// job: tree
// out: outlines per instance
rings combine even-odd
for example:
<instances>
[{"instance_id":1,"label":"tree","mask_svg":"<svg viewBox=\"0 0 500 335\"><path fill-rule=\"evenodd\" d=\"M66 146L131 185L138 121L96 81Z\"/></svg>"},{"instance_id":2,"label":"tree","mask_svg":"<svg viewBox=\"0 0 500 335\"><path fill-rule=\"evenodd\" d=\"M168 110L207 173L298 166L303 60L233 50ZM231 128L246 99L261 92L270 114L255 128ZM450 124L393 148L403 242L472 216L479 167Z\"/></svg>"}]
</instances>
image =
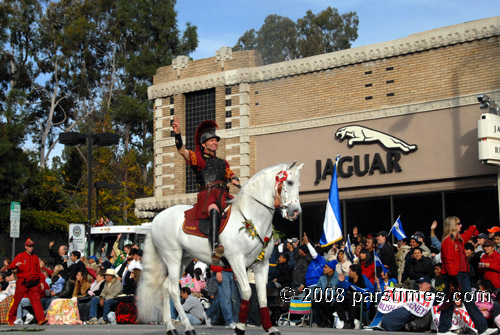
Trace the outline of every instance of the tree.
<instances>
[{"instance_id":1,"label":"tree","mask_svg":"<svg viewBox=\"0 0 500 335\"><path fill-rule=\"evenodd\" d=\"M262 57L265 64L291 60L298 57L296 44L297 38L297 32L295 23L288 18L277 15L269 15L260 29L256 34L253 28L248 31L239 39L237 44L234 48L235 51L242 50L250 50L255 49L261 52Z\"/></svg>"},{"instance_id":2,"label":"tree","mask_svg":"<svg viewBox=\"0 0 500 335\"><path fill-rule=\"evenodd\" d=\"M340 15L337 9L329 7L316 15L309 10L304 17L295 23L288 18L270 14L257 32L253 29L246 31L239 39L233 50L256 50L260 52L265 64L279 62L331 52L349 48L352 42L358 37L357 28L359 21L356 12L350 12Z\"/></svg>"},{"instance_id":3,"label":"tree","mask_svg":"<svg viewBox=\"0 0 500 335\"><path fill-rule=\"evenodd\" d=\"M297 31L298 39L297 44L301 57L305 57L332 52L350 48L352 42L358 38L357 29L359 22L358 16L355 12L351 12L340 15L336 8L329 7L316 15L309 10L303 18L297 21Z\"/></svg>"}]
</instances>

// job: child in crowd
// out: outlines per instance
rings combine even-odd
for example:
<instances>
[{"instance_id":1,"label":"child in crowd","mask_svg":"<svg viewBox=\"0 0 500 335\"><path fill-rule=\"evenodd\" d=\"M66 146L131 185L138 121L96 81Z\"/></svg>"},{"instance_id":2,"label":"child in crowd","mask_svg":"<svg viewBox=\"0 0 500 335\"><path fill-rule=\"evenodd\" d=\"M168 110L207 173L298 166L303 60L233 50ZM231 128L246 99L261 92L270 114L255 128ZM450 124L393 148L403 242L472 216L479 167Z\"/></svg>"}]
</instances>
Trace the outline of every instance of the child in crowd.
<instances>
[{"instance_id":1,"label":"child in crowd","mask_svg":"<svg viewBox=\"0 0 500 335\"><path fill-rule=\"evenodd\" d=\"M476 304L479 309L483 315L487 320L491 319L493 315L493 303L496 299L495 289L493 285L490 280L484 279L480 279L478 282L479 292L483 292L485 296L481 297L479 294L477 299ZM488 299L488 292L491 296L491 299Z\"/></svg>"}]
</instances>

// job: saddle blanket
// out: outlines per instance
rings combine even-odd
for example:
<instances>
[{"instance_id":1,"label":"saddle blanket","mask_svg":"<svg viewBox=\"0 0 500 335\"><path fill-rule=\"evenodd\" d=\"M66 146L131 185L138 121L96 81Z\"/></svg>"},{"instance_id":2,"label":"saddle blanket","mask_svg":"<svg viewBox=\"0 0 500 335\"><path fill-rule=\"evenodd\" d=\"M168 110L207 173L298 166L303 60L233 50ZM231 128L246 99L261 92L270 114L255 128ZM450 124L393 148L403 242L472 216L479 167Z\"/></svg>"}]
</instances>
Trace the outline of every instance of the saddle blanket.
<instances>
[{"instance_id":1,"label":"saddle blanket","mask_svg":"<svg viewBox=\"0 0 500 335\"><path fill-rule=\"evenodd\" d=\"M182 226L184 233L201 237L208 238L208 232L210 222L209 219L203 219L201 220L197 219L193 220L189 219L185 219ZM225 213L225 217L221 219L221 223L219 227L219 235L223 231L229 219L231 211L231 207L230 205Z\"/></svg>"}]
</instances>

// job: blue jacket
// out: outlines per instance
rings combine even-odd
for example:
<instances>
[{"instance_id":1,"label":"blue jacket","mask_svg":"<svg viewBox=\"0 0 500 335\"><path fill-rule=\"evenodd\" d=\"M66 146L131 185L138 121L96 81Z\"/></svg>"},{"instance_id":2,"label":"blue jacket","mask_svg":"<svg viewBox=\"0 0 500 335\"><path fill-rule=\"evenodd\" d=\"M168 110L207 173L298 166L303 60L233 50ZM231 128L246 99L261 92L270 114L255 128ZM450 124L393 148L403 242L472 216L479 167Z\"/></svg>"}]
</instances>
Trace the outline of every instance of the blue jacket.
<instances>
[{"instance_id":1,"label":"blue jacket","mask_svg":"<svg viewBox=\"0 0 500 335\"><path fill-rule=\"evenodd\" d=\"M326 292L326 288L333 288L332 292L335 297L335 293L336 295L335 289L337 288L338 282L338 275L335 271L333 275L328 282L328 278L326 274L324 274L320 277L318 281L317 286L321 288L323 292Z\"/></svg>"},{"instance_id":2,"label":"blue jacket","mask_svg":"<svg viewBox=\"0 0 500 335\"><path fill-rule=\"evenodd\" d=\"M326 262L323 256L319 255L314 259L313 258L307 269L305 277L307 287L317 284L319 279L323 274L323 268L326 263Z\"/></svg>"},{"instance_id":3,"label":"blue jacket","mask_svg":"<svg viewBox=\"0 0 500 335\"><path fill-rule=\"evenodd\" d=\"M350 282L349 277L346 277L344 281L339 281L338 283L338 287L344 289L344 291L342 295L344 296L345 292L346 292L352 287L353 292L357 290L351 285L354 285ZM364 275L362 275L365 285L364 289L370 293L374 293L374 286L368 278ZM371 305L368 301L366 304L367 309Z\"/></svg>"},{"instance_id":4,"label":"blue jacket","mask_svg":"<svg viewBox=\"0 0 500 335\"><path fill-rule=\"evenodd\" d=\"M59 278L56 282L51 284L51 291L52 291L57 294L62 292L62 291L64 288L65 284L65 280L63 277L59 277Z\"/></svg>"}]
</instances>

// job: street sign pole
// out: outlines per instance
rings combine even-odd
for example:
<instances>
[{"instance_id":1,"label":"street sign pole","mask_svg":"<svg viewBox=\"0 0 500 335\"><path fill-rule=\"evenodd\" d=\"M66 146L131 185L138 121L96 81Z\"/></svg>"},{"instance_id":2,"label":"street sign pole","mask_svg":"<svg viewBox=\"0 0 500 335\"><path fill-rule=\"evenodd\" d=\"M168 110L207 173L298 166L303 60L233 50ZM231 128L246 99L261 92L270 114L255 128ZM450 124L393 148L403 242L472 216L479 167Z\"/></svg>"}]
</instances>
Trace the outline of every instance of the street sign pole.
<instances>
[{"instance_id":1,"label":"street sign pole","mask_svg":"<svg viewBox=\"0 0 500 335\"><path fill-rule=\"evenodd\" d=\"M16 202L12 201L11 203L10 216L10 237L13 238L12 247L12 260L15 256L15 238L19 238L20 230L20 224L21 206L19 202Z\"/></svg>"}]
</instances>

